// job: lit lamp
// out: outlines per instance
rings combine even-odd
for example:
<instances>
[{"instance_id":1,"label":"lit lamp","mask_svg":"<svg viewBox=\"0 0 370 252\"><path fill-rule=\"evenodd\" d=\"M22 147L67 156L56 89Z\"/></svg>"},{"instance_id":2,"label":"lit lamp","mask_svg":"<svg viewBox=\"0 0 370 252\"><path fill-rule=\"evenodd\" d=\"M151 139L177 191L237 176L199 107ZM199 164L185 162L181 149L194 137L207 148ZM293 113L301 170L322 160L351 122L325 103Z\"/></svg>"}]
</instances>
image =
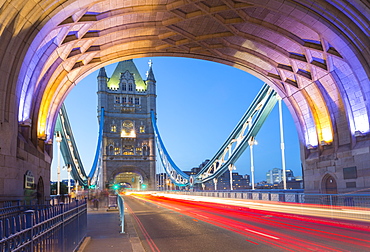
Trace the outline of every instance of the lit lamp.
<instances>
[{"instance_id":1,"label":"lit lamp","mask_svg":"<svg viewBox=\"0 0 370 252\"><path fill-rule=\"evenodd\" d=\"M316 149L316 146L314 146L310 144L308 144L307 147L307 149L311 150Z\"/></svg>"},{"instance_id":2,"label":"lit lamp","mask_svg":"<svg viewBox=\"0 0 370 252\"><path fill-rule=\"evenodd\" d=\"M327 146L331 144L332 143L327 142L324 140L323 140L319 143L323 146Z\"/></svg>"},{"instance_id":3,"label":"lit lamp","mask_svg":"<svg viewBox=\"0 0 370 252\"><path fill-rule=\"evenodd\" d=\"M360 137L364 136L364 133L358 130L356 132L355 130L354 136L356 137Z\"/></svg>"},{"instance_id":4,"label":"lit lamp","mask_svg":"<svg viewBox=\"0 0 370 252\"><path fill-rule=\"evenodd\" d=\"M251 170L251 180L252 190L256 189L254 187L254 168L253 151L253 145L257 145L258 144L254 137L251 137L248 142L248 143L250 147L250 154Z\"/></svg>"},{"instance_id":5,"label":"lit lamp","mask_svg":"<svg viewBox=\"0 0 370 252\"><path fill-rule=\"evenodd\" d=\"M58 149L58 156L57 173L57 195L60 195L60 144L62 140L62 138L59 131L58 133L57 131L56 135L55 140L56 138Z\"/></svg>"}]
</instances>

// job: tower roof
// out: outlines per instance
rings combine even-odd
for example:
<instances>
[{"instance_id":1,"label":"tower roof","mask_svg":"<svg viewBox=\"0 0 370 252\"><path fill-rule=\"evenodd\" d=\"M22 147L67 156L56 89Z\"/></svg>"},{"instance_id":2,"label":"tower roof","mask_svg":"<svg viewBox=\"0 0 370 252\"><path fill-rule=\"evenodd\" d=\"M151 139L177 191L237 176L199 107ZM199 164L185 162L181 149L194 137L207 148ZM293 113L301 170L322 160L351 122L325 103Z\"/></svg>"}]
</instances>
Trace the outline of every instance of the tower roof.
<instances>
[{"instance_id":1,"label":"tower roof","mask_svg":"<svg viewBox=\"0 0 370 252\"><path fill-rule=\"evenodd\" d=\"M105 67L102 67L99 71L98 77L103 77L108 78L105 70Z\"/></svg>"},{"instance_id":2,"label":"tower roof","mask_svg":"<svg viewBox=\"0 0 370 252\"><path fill-rule=\"evenodd\" d=\"M150 80L155 82L156 81L154 75L152 68L153 63L152 62L150 59L149 64L149 69L147 73L147 80Z\"/></svg>"},{"instance_id":3,"label":"tower roof","mask_svg":"<svg viewBox=\"0 0 370 252\"><path fill-rule=\"evenodd\" d=\"M126 70L133 74L135 80L136 88L136 89L140 90L144 90L146 89L146 85L141 76L132 59L128 60L127 60L119 62L112 75L107 84L108 87L113 88L118 88L119 86L120 78L122 72L123 74Z\"/></svg>"}]
</instances>

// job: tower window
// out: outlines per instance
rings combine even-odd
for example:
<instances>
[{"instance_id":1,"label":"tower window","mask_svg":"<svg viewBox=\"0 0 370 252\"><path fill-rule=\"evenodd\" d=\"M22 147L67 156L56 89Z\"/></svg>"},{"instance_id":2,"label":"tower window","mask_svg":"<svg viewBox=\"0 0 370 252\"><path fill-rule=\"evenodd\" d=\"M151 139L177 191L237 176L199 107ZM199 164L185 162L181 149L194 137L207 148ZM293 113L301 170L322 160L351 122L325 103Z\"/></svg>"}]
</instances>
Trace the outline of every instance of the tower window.
<instances>
[{"instance_id":1,"label":"tower window","mask_svg":"<svg viewBox=\"0 0 370 252\"><path fill-rule=\"evenodd\" d=\"M123 155L134 155L134 147L131 145L125 145L123 151Z\"/></svg>"},{"instance_id":2,"label":"tower window","mask_svg":"<svg viewBox=\"0 0 370 252\"><path fill-rule=\"evenodd\" d=\"M111 132L116 132L117 128L116 130L116 125L111 125Z\"/></svg>"},{"instance_id":3,"label":"tower window","mask_svg":"<svg viewBox=\"0 0 370 252\"><path fill-rule=\"evenodd\" d=\"M139 131L141 133L145 133L145 126L141 125Z\"/></svg>"},{"instance_id":4,"label":"tower window","mask_svg":"<svg viewBox=\"0 0 370 252\"><path fill-rule=\"evenodd\" d=\"M120 148L119 147L115 147L114 149L114 153L115 155L119 155L120 153Z\"/></svg>"},{"instance_id":5,"label":"tower window","mask_svg":"<svg viewBox=\"0 0 370 252\"><path fill-rule=\"evenodd\" d=\"M139 98L135 98L135 104L138 105L140 104L140 102Z\"/></svg>"},{"instance_id":6,"label":"tower window","mask_svg":"<svg viewBox=\"0 0 370 252\"><path fill-rule=\"evenodd\" d=\"M137 149L136 147L136 155L142 155L142 148L138 147Z\"/></svg>"},{"instance_id":7,"label":"tower window","mask_svg":"<svg viewBox=\"0 0 370 252\"><path fill-rule=\"evenodd\" d=\"M122 103L121 102L120 96L115 96L115 103L120 104L118 103Z\"/></svg>"}]
</instances>

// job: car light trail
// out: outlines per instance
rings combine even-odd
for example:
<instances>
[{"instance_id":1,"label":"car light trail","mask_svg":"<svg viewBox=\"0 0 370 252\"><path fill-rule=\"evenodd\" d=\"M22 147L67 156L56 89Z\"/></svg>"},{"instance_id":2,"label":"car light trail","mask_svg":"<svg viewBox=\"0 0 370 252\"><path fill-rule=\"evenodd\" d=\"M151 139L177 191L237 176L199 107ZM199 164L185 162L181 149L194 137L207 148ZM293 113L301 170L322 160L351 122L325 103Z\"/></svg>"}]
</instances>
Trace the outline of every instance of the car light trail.
<instances>
[{"instance_id":1,"label":"car light trail","mask_svg":"<svg viewBox=\"0 0 370 252\"><path fill-rule=\"evenodd\" d=\"M255 233L260 235L268 237L274 239L278 239L276 240L280 239L280 238L269 235L259 232L249 229L243 229L249 232Z\"/></svg>"},{"instance_id":2,"label":"car light trail","mask_svg":"<svg viewBox=\"0 0 370 252\"><path fill-rule=\"evenodd\" d=\"M273 210L272 204L268 204L248 202L243 204L237 200L230 201L210 198L206 198L206 201L202 201L200 197L195 198L179 195L169 198L167 194L161 195L139 194L131 194L135 198L171 209L182 214L240 234L249 238L246 241L256 244L267 244L285 251L370 251L370 244L366 235L370 230L369 226L349 223L340 223L333 220L286 213L255 209L250 206L263 206L270 205ZM276 205L282 209L294 209L294 206L282 206L282 204Z\"/></svg>"}]
</instances>

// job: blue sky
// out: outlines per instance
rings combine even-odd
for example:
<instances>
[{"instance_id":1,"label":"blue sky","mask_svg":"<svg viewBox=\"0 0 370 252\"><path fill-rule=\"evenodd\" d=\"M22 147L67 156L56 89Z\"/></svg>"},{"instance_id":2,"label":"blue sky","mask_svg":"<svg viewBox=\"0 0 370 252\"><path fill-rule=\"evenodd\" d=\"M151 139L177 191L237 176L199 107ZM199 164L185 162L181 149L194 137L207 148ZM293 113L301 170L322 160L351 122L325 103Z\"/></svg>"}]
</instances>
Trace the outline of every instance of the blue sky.
<instances>
[{"instance_id":1,"label":"blue sky","mask_svg":"<svg viewBox=\"0 0 370 252\"><path fill-rule=\"evenodd\" d=\"M153 63L153 70L157 83L157 122L164 144L175 163L183 170L189 170L193 167L196 167L206 159L211 159L226 139L246 110L264 83L250 74L235 68L217 63L193 59L164 57L150 58ZM97 142L98 127L97 114L97 83L96 79L98 72L96 71L81 81L71 92L66 99L65 104L78 148L87 174L91 170ZM281 161L278 108L277 104L257 136L258 145L254 147L255 182L266 180L266 172L274 167L281 168ZM283 103L283 111L286 163L286 169L292 169L295 176L301 175L301 165L297 132L291 115ZM236 163L236 171L242 174L250 174L250 156L248 148ZM134 61L143 78L146 78L145 74L148 69L148 58L134 59ZM55 143L51 179L56 181L57 151ZM106 66L108 77L112 74L116 64ZM67 172L62 170L62 178L67 178Z\"/></svg>"}]
</instances>

